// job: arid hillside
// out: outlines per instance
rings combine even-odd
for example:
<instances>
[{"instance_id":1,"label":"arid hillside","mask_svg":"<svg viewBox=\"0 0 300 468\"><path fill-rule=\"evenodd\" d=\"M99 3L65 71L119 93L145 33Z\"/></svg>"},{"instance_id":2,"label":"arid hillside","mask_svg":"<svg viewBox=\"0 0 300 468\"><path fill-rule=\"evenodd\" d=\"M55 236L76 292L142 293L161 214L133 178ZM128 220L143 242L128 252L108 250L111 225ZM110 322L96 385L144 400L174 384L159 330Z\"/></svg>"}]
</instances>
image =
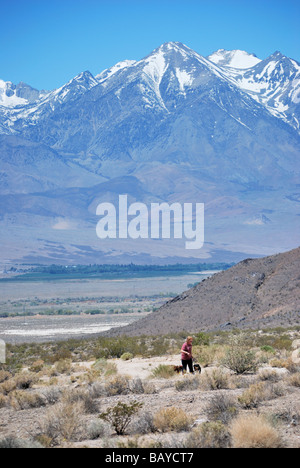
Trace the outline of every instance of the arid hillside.
<instances>
[{"instance_id":1,"label":"arid hillside","mask_svg":"<svg viewBox=\"0 0 300 468\"><path fill-rule=\"evenodd\" d=\"M182 331L193 332L235 328L261 328L282 326L288 327L300 324L300 248L285 253L259 259L246 259L228 270L218 273L170 301L153 313L142 319L124 328L111 330L108 334L113 335L126 335L131 336L164 334Z\"/></svg>"}]
</instances>

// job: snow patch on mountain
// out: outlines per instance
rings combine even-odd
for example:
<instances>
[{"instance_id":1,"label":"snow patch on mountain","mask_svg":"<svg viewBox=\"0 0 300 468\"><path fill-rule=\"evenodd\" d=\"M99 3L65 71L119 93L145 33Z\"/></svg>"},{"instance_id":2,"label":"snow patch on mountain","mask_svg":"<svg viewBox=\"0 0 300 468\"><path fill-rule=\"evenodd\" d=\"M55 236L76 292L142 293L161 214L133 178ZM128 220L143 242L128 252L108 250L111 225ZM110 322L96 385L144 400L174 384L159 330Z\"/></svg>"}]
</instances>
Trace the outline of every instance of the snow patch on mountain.
<instances>
[{"instance_id":1,"label":"snow patch on mountain","mask_svg":"<svg viewBox=\"0 0 300 468\"><path fill-rule=\"evenodd\" d=\"M153 56L147 60L146 59L146 64L144 67L144 71L153 81L159 85L166 70L167 66L163 54L158 54L154 56Z\"/></svg>"},{"instance_id":2,"label":"snow patch on mountain","mask_svg":"<svg viewBox=\"0 0 300 468\"><path fill-rule=\"evenodd\" d=\"M0 106L9 107L14 107L20 105L25 105L29 102L25 99L17 96L16 93L16 87L13 83L0 80Z\"/></svg>"},{"instance_id":3,"label":"snow patch on mountain","mask_svg":"<svg viewBox=\"0 0 300 468\"><path fill-rule=\"evenodd\" d=\"M176 76L179 83L180 89L183 93L186 87L190 86L193 82L193 78L186 70L182 70L178 68L176 68Z\"/></svg>"},{"instance_id":4,"label":"snow patch on mountain","mask_svg":"<svg viewBox=\"0 0 300 468\"><path fill-rule=\"evenodd\" d=\"M224 66L239 69L247 69L252 67L258 64L261 60L253 54L250 54L244 51L240 50L234 50L230 51L222 49L215 52L208 57L209 60L218 65L223 67Z\"/></svg>"},{"instance_id":5,"label":"snow patch on mountain","mask_svg":"<svg viewBox=\"0 0 300 468\"><path fill-rule=\"evenodd\" d=\"M99 83L104 84L105 81L110 78L115 74L133 65L137 62L133 60L125 60L120 62L119 62L115 65L107 69L106 69L99 74L96 75L95 78L98 82Z\"/></svg>"}]
</instances>

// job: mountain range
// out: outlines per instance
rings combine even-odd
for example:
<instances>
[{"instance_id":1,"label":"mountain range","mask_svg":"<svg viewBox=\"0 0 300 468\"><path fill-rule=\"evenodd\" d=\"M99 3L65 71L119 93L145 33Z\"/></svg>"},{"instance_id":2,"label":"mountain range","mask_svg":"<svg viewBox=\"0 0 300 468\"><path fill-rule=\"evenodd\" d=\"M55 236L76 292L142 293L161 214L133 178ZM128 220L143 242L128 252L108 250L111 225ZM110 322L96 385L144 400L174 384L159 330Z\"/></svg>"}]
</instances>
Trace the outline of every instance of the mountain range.
<instances>
[{"instance_id":1,"label":"mountain range","mask_svg":"<svg viewBox=\"0 0 300 468\"><path fill-rule=\"evenodd\" d=\"M234 261L249 255L260 256L291 249L299 245L300 219L300 63L277 52L264 60L241 50L228 51L221 49L205 58L180 42L169 42L161 46L140 61L126 60L94 76L88 71L83 72L60 88L51 91L37 90L26 84L0 81L0 240L0 257L2 262L81 263L133 262L140 263L190 262L196 259ZM99 240L96 235L96 207L101 202L117 203L119 194L127 194L130 202L205 203L205 245L198 252L185 250L183 239Z\"/></svg>"}]
</instances>

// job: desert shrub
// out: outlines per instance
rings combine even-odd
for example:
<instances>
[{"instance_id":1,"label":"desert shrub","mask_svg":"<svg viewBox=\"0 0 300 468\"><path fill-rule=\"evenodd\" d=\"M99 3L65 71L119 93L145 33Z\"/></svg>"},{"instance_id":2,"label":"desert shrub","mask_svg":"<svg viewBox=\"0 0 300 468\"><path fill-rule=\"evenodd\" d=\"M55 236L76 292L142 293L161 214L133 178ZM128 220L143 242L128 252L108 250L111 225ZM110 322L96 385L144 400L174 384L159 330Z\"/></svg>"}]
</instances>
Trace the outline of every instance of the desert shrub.
<instances>
[{"instance_id":1,"label":"desert shrub","mask_svg":"<svg viewBox=\"0 0 300 468\"><path fill-rule=\"evenodd\" d=\"M190 417L190 416L185 413L181 408L173 407L168 407L170 408L165 408L161 410L154 415L154 424L156 428L162 432L175 431L175 432L186 431L189 429L193 422Z\"/></svg>"},{"instance_id":2,"label":"desert shrub","mask_svg":"<svg viewBox=\"0 0 300 468\"><path fill-rule=\"evenodd\" d=\"M25 390L31 388L38 380L37 376L34 374L30 372L22 372L18 374L17 373L15 377L14 378L16 384L16 388L19 389Z\"/></svg>"},{"instance_id":3,"label":"desert shrub","mask_svg":"<svg viewBox=\"0 0 300 468\"><path fill-rule=\"evenodd\" d=\"M43 368L45 363L44 362L43 360L36 360L38 361L34 361L32 365L29 368L30 371L33 372L37 373L42 371Z\"/></svg>"},{"instance_id":4,"label":"desert shrub","mask_svg":"<svg viewBox=\"0 0 300 468\"><path fill-rule=\"evenodd\" d=\"M286 359L276 358L272 359L271 359L269 363L271 367L278 368L285 368L286 363Z\"/></svg>"},{"instance_id":5,"label":"desert shrub","mask_svg":"<svg viewBox=\"0 0 300 468\"><path fill-rule=\"evenodd\" d=\"M290 376L289 375L288 381L289 385L299 388L300 388L300 372L294 374Z\"/></svg>"},{"instance_id":6,"label":"desert shrub","mask_svg":"<svg viewBox=\"0 0 300 468\"><path fill-rule=\"evenodd\" d=\"M134 449L143 448L141 445L140 441L140 437L136 436L134 437L128 438L127 440L123 441L123 440L118 442L117 446L121 449Z\"/></svg>"},{"instance_id":7,"label":"desert shrub","mask_svg":"<svg viewBox=\"0 0 300 468\"><path fill-rule=\"evenodd\" d=\"M282 333L282 332L277 336L275 337L273 342L272 345L275 349L282 350L290 350L292 346L292 340L289 336Z\"/></svg>"},{"instance_id":8,"label":"desert shrub","mask_svg":"<svg viewBox=\"0 0 300 468\"><path fill-rule=\"evenodd\" d=\"M290 358L284 359L275 358L270 361L270 366L275 367L281 368L282 369L286 369L290 372L294 373L299 371L299 366L293 361L291 357Z\"/></svg>"},{"instance_id":9,"label":"desert shrub","mask_svg":"<svg viewBox=\"0 0 300 468\"><path fill-rule=\"evenodd\" d=\"M99 382L95 382L89 387L89 391L92 397L95 399L103 396L106 395L105 384Z\"/></svg>"},{"instance_id":10,"label":"desert shrub","mask_svg":"<svg viewBox=\"0 0 300 468\"><path fill-rule=\"evenodd\" d=\"M33 408L38 408L46 405L46 402L42 395L37 393L29 393L24 390L17 390L10 393L9 400L10 404L13 408L17 410L21 410Z\"/></svg>"},{"instance_id":11,"label":"desert shrub","mask_svg":"<svg viewBox=\"0 0 300 468\"><path fill-rule=\"evenodd\" d=\"M299 366L296 365L291 358L283 359L275 358L270 361L270 364L272 367L283 368L287 369L289 372L294 373L298 372L299 370Z\"/></svg>"},{"instance_id":12,"label":"desert shrub","mask_svg":"<svg viewBox=\"0 0 300 468\"><path fill-rule=\"evenodd\" d=\"M0 409L6 406L8 401L7 397L3 395L0 392Z\"/></svg>"},{"instance_id":13,"label":"desert shrub","mask_svg":"<svg viewBox=\"0 0 300 468\"><path fill-rule=\"evenodd\" d=\"M0 384L12 377L10 373L6 371L2 370L0 370Z\"/></svg>"},{"instance_id":14,"label":"desert shrub","mask_svg":"<svg viewBox=\"0 0 300 468\"><path fill-rule=\"evenodd\" d=\"M152 356L162 356L168 353L168 351L170 344L170 340L165 337L157 336L155 337L151 337L151 341L149 343L148 341L147 350L144 350L144 352L139 351L138 355L139 354L143 354L142 355L151 357Z\"/></svg>"},{"instance_id":15,"label":"desert shrub","mask_svg":"<svg viewBox=\"0 0 300 468\"><path fill-rule=\"evenodd\" d=\"M242 407L248 409L252 409L258 407L258 406L264 399L268 399L266 397L266 388L265 384L262 382L260 383L252 384L248 389L244 391L242 395L238 397L238 400Z\"/></svg>"},{"instance_id":16,"label":"desert shrub","mask_svg":"<svg viewBox=\"0 0 300 468\"><path fill-rule=\"evenodd\" d=\"M194 346L209 346L210 342L210 336L207 334L203 332L200 332L193 335L193 342Z\"/></svg>"},{"instance_id":17,"label":"desert shrub","mask_svg":"<svg viewBox=\"0 0 300 468\"><path fill-rule=\"evenodd\" d=\"M291 405L289 406L282 411L274 414L275 421L281 420L285 425L293 426L297 426L300 422L300 413L295 407L293 404L289 404Z\"/></svg>"},{"instance_id":18,"label":"desert shrub","mask_svg":"<svg viewBox=\"0 0 300 468\"><path fill-rule=\"evenodd\" d=\"M57 362L61 361L70 360L72 359L72 352L65 346L67 346L69 342L71 345L71 340L67 343L63 343L65 344L59 343L54 344L55 348L55 349L53 354L50 354L50 358L48 358L47 362L54 364Z\"/></svg>"},{"instance_id":19,"label":"desert shrub","mask_svg":"<svg viewBox=\"0 0 300 468\"><path fill-rule=\"evenodd\" d=\"M250 409L257 408L261 402L268 400L273 396L272 388L267 383L263 382L259 382L251 385L248 389L244 391L242 395L237 398L242 407L246 409Z\"/></svg>"},{"instance_id":20,"label":"desert shrub","mask_svg":"<svg viewBox=\"0 0 300 468\"><path fill-rule=\"evenodd\" d=\"M159 366L154 369L153 369L152 373L153 377L158 378L163 378L168 379L174 377L174 367L170 365L160 364Z\"/></svg>"},{"instance_id":21,"label":"desert shrub","mask_svg":"<svg viewBox=\"0 0 300 468\"><path fill-rule=\"evenodd\" d=\"M105 384L105 392L107 396L123 395L128 394L130 390L129 387L129 378L124 376L118 375L116 375L108 380Z\"/></svg>"},{"instance_id":22,"label":"desert shrub","mask_svg":"<svg viewBox=\"0 0 300 468\"><path fill-rule=\"evenodd\" d=\"M296 373L300 371L300 366L292 360L291 356L289 359L288 357L285 367L290 373Z\"/></svg>"},{"instance_id":23,"label":"desert shrub","mask_svg":"<svg viewBox=\"0 0 300 468\"><path fill-rule=\"evenodd\" d=\"M143 381L143 385L144 393L147 394L155 394L159 393L159 391L155 385L154 386L153 382Z\"/></svg>"},{"instance_id":24,"label":"desert shrub","mask_svg":"<svg viewBox=\"0 0 300 468\"><path fill-rule=\"evenodd\" d=\"M145 435L146 434L153 433L156 431L156 427L155 427L153 414L150 412L144 412L133 422L132 427L132 433L141 434Z\"/></svg>"},{"instance_id":25,"label":"desert shrub","mask_svg":"<svg viewBox=\"0 0 300 468\"><path fill-rule=\"evenodd\" d=\"M129 352L126 352L121 355L121 359L125 361L133 359L133 354Z\"/></svg>"},{"instance_id":26,"label":"desert shrub","mask_svg":"<svg viewBox=\"0 0 300 468\"><path fill-rule=\"evenodd\" d=\"M78 441L82 433L82 418L84 411L82 403L60 403L51 409L46 416L44 422L43 434L51 440L51 446L56 445L63 441Z\"/></svg>"},{"instance_id":27,"label":"desert shrub","mask_svg":"<svg viewBox=\"0 0 300 468\"><path fill-rule=\"evenodd\" d=\"M1 384L0 385L0 394L5 395L9 395L10 392L14 391L17 387L17 385L15 379L11 378L13 379L6 380Z\"/></svg>"},{"instance_id":28,"label":"desert shrub","mask_svg":"<svg viewBox=\"0 0 300 468\"><path fill-rule=\"evenodd\" d=\"M228 389L230 385L230 377L227 372L226 373L223 369L217 368L218 369L214 369L209 372L205 373L205 374L202 379L202 385L206 388L210 390L213 390Z\"/></svg>"},{"instance_id":29,"label":"desert shrub","mask_svg":"<svg viewBox=\"0 0 300 468\"><path fill-rule=\"evenodd\" d=\"M201 363L202 367L208 367L208 366L213 364L216 355L217 349L216 347L212 345L213 346L193 346L193 355L195 358L197 362Z\"/></svg>"},{"instance_id":30,"label":"desert shrub","mask_svg":"<svg viewBox=\"0 0 300 468\"><path fill-rule=\"evenodd\" d=\"M51 438L44 434L39 434L35 437L35 441L40 444L43 448L50 448L52 443L52 442Z\"/></svg>"},{"instance_id":31,"label":"desert shrub","mask_svg":"<svg viewBox=\"0 0 300 468\"><path fill-rule=\"evenodd\" d=\"M17 374L13 377L9 379L4 381L0 386L0 393L7 395L11 393L13 391L17 389L24 390L31 388L33 384L37 382L38 380L37 376L35 374L28 372L22 372Z\"/></svg>"},{"instance_id":32,"label":"desert shrub","mask_svg":"<svg viewBox=\"0 0 300 468\"><path fill-rule=\"evenodd\" d=\"M107 359L112 358L119 358L125 353L131 353L133 356L137 354L143 353L143 346L138 342L136 338L132 337L122 336L123 337L109 338L101 338L99 341L99 346L96 352L96 358L103 358Z\"/></svg>"},{"instance_id":33,"label":"desert shrub","mask_svg":"<svg viewBox=\"0 0 300 468\"><path fill-rule=\"evenodd\" d=\"M276 351L275 350L272 346L268 345L262 345L260 349L264 352L272 354L275 354Z\"/></svg>"},{"instance_id":34,"label":"desert shrub","mask_svg":"<svg viewBox=\"0 0 300 468\"><path fill-rule=\"evenodd\" d=\"M250 414L248 415L241 415L233 421L230 427L230 433L232 438L233 448L278 448L282 447L282 441L278 432L262 415Z\"/></svg>"},{"instance_id":35,"label":"desert shrub","mask_svg":"<svg viewBox=\"0 0 300 468\"><path fill-rule=\"evenodd\" d=\"M4 448L23 448L23 440L19 439L16 438L12 436L9 436L1 440L0 441L0 449Z\"/></svg>"},{"instance_id":36,"label":"desert shrub","mask_svg":"<svg viewBox=\"0 0 300 468\"><path fill-rule=\"evenodd\" d=\"M54 368L57 374L70 374L72 366L72 362L71 359L62 359L54 363Z\"/></svg>"},{"instance_id":37,"label":"desert shrub","mask_svg":"<svg viewBox=\"0 0 300 468\"><path fill-rule=\"evenodd\" d=\"M87 428L87 435L89 439L94 440L106 436L108 431L108 426L106 422L98 419L99 420L94 420L90 422Z\"/></svg>"},{"instance_id":38,"label":"desert shrub","mask_svg":"<svg viewBox=\"0 0 300 468\"><path fill-rule=\"evenodd\" d=\"M99 411L99 407L98 403L93 397L93 393L86 390L80 389L73 389L65 392L63 396L63 401L67 403L82 403L83 411L88 414L93 414L98 412Z\"/></svg>"},{"instance_id":39,"label":"desert shrub","mask_svg":"<svg viewBox=\"0 0 300 468\"><path fill-rule=\"evenodd\" d=\"M259 374L259 376L258 376L261 381L278 382L281 378L276 371L272 371L268 369L263 369Z\"/></svg>"},{"instance_id":40,"label":"desert shrub","mask_svg":"<svg viewBox=\"0 0 300 468\"><path fill-rule=\"evenodd\" d=\"M190 433L185 442L185 447L190 448L226 448L230 447L230 435L225 425L218 421L213 422L206 422L202 424L196 428Z\"/></svg>"},{"instance_id":41,"label":"desert shrub","mask_svg":"<svg viewBox=\"0 0 300 468\"><path fill-rule=\"evenodd\" d=\"M41 448L45 448L37 441L20 439L10 436L11 437L7 437L4 439L0 440L0 449L3 448L13 448L22 449L26 448L27 449L32 448L36 448L40 449Z\"/></svg>"},{"instance_id":42,"label":"desert shrub","mask_svg":"<svg viewBox=\"0 0 300 468\"><path fill-rule=\"evenodd\" d=\"M98 417L110 423L118 435L122 435L124 434L134 415L136 415L139 410L143 405L143 404L135 401L129 405L124 403L120 402L115 406L108 409L107 411L100 414Z\"/></svg>"},{"instance_id":43,"label":"desert shrub","mask_svg":"<svg viewBox=\"0 0 300 468\"><path fill-rule=\"evenodd\" d=\"M116 363L109 362L105 359L101 358L96 360L92 367L92 369L98 371L99 375L103 375L108 376L117 374L117 367Z\"/></svg>"},{"instance_id":44,"label":"desert shrub","mask_svg":"<svg viewBox=\"0 0 300 468\"><path fill-rule=\"evenodd\" d=\"M249 350L245 350L236 346L229 348L221 362L223 366L229 369L235 373L239 375L251 372L256 372L258 367L258 363L256 359L255 353Z\"/></svg>"},{"instance_id":45,"label":"desert shrub","mask_svg":"<svg viewBox=\"0 0 300 468\"><path fill-rule=\"evenodd\" d=\"M129 388L131 393L137 394L141 394L145 393L144 385L142 380L139 378L138 378L131 380L129 383Z\"/></svg>"},{"instance_id":46,"label":"desert shrub","mask_svg":"<svg viewBox=\"0 0 300 468\"><path fill-rule=\"evenodd\" d=\"M237 416L238 412L238 408L235 399L232 397L227 395L223 392L213 396L209 402L206 408L207 415L210 421L219 421L224 424L227 425L231 420Z\"/></svg>"},{"instance_id":47,"label":"desert shrub","mask_svg":"<svg viewBox=\"0 0 300 468\"><path fill-rule=\"evenodd\" d=\"M185 376L187 377L181 380L177 380L175 383L175 387L177 391L188 391L195 390L199 388L201 384L201 377L199 376L191 376L193 377Z\"/></svg>"},{"instance_id":48,"label":"desert shrub","mask_svg":"<svg viewBox=\"0 0 300 468\"><path fill-rule=\"evenodd\" d=\"M58 402L62 394L62 390L58 387L50 387L48 388L43 390L43 395L45 399L47 404L52 405L53 405Z\"/></svg>"}]
</instances>

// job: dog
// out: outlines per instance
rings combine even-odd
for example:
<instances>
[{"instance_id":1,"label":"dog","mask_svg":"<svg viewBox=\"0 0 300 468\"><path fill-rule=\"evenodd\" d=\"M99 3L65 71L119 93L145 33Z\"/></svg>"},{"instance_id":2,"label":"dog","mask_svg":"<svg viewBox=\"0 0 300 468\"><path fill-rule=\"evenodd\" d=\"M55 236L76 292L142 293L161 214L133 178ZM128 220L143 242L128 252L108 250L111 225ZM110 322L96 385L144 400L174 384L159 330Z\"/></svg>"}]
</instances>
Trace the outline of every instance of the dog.
<instances>
[{"instance_id":1,"label":"dog","mask_svg":"<svg viewBox=\"0 0 300 468\"><path fill-rule=\"evenodd\" d=\"M202 371L200 364L196 363L192 366L194 367L194 372L198 372L200 375Z\"/></svg>"},{"instance_id":2,"label":"dog","mask_svg":"<svg viewBox=\"0 0 300 468\"><path fill-rule=\"evenodd\" d=\"M176 372L177 374L182 373L183 373L183 367L182 365L176 366L174 364L173 368L175 373ZM196 363L194 364L193 365L194 372L198 372L200 375L202 371L200 364Z\"/></svg>"}]
</instances>

